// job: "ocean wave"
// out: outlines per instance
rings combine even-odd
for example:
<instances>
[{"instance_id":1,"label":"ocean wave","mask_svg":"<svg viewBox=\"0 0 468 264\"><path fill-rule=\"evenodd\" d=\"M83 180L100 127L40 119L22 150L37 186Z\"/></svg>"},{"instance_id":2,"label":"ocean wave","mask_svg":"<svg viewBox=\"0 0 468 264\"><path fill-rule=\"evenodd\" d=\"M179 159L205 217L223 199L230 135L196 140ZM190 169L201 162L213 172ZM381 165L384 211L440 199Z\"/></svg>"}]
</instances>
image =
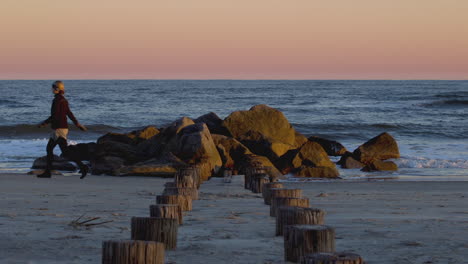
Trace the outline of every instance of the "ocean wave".
<instances>
[{"instance_id":1,"label":"ocean wave","mask_svg":"<svg viewBox=\"0 0 468 264\"><path fill-rule=\"evenodd\" d=\"M35 137L39 135L44 136L44 134L48 134L50 130L43 128L38 128L37 125L23 124L18 125L12 125L0 126L0 138L7 138L30 137ZM124 131L127 129L110 126L102 124L97 124L95 125L87 125L88 132L95 133L99 133L116 132L124 130ZM78 129L73 125L69 125L71 131L77 131Z\"/></svg>"},{"instance_id":2,"label":"ocean wave","mask_svg":"<svg viewBox=\"0 0 468 264\"><path fill-rule=\"evenodd\" d=\"M468 169L468 160L459 159L455 160L438 159L434 159L422 157L401 157L403 158L392 160L397 164L399 168L449 168Z\"/></svg>"},{"instance_id":3,"label":"ocean wave","mask_svg":"<svg viewBox=\"0 0 468 264\"><path fill-rule=\"evenodd\" d=\"M467 106L468 104L468 100L454 99L452 100L446 100L434 101L430 103L421 104L421 106L426 107L434 107L453 106Z\"/></svg>"}]
</instances>

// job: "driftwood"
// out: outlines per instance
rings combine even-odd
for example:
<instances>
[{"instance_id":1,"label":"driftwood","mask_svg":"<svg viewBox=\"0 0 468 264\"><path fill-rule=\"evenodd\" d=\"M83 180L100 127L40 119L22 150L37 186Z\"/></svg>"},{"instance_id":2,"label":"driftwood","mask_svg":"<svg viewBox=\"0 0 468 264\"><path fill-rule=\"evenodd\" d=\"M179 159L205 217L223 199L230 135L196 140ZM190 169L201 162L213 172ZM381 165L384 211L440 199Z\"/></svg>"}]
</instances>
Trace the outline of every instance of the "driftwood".
<instances>
[{"instance_id":1,"label":"driftwood","mask_svg":"<svg viewBox=\"0 0 468 264\"><path fill-rule=\"evenodd\" d=\"M284 228L284 237L285 259L286 261L297 262L301 259L301 257L311 253L328 252L335 252L335 232L333 228L322 225L291 225Z\"/></svg>"},{"instance_id":2,"label":"driftwood","mask_svg":"<svg viewBox=\"0 0 468 264\"><path fill-rule=\"evenodd\" d=\"M282 206L286 206L305 207L309 207L309 199L307 198L302 198L282 197L274 197L271 201L270 212L270 216L275 217L277 216L277 210Z\"/></svg>"},{"instance_id":3,"label":"driftwood","mask_svg":"<svg viewBox=\"0 0 468 264\"><path fill-rule=\"evenodd\" d=\"M102 264L163 264L165 255L165 247L163 243L151 241L125 240L119 241L104 241L102 244Z\"/></svg>"},{"instance_id":4,"label":"driftwood","mask_svg":"<svg viewBox=\"0 0 468 264\"><path fill-rule=\"evenodd\" d=\"M270 199L270 189L275 188L284 188L283 184L278 182L268 182L270 183L265 183L262 188L262 196L264 199L266 205L266 199Z\"/></svg>"},{"instance_id":5,"label":"driftwood","mask_svg":"<svg viewBox=\"0 0 468 264\"><path fill-rule=\"evenodd\" d=\"M159 204L178 204L181 208L182 211L191 211L192 209L192 199L190 196L184 195L157 195L156 198L156 203Z\"/></svg>"},{"instance_id":6,"label":"driftwood","mask_svg":"<svg viewBox=\"0 0 468 264\"><path fill-rule=\"evenodd\" d=\"M95 221L100 219L100 217L93 217L87 220L84 220L80 221L85 214L82 214L81 216L74 220L69 223L69 225L76 228L83 227L88 227L105 224L108 223L113 222L113 220L98 222Z\"/></svg>"},{"instance_id":7,"label":"driftwood","mask_svg":"<svg viewBox=\"0 0 468 264\"><path fill-rule=\"evenodd\" d=\"M177 219L179 225L183 225L183 219L181 207L177 204L159 204L155 205L151 205L150 208L150 217L167 218L172 218Z\"/></svg>"},{"instance_id":8,"label":"driftwood","mask_svg":"<svg viewBox=\"0 0 468 264\"><path fill-rule=\"evenodd\" d=\"M285 226L292 225L324 225L324 218L325 212L319 209L313 208L307 208L295 207L283 206L278 208L277 212L276 223L276 235L279 236L283 235L283 230Z\"/></svg>"},{"instance_id":9,"label":"driftwood","mask_svg":"<svg viewBox=\"0 0 468 264\"><path fill-rule=\"evenodd\" d=\"M198 189L196 188L190 187L192 188L185 187L187 188L179 187L166 187L163 192L163 195L186 195L191 197L193 201L194 200L198 200L199 199L198 194Z\"/></svg>"},{"instance_id":10,"label":"driftwood","mask_svg":"<svg viewBox=\"0 0 468 264\"><path fill-rule=\"evenodd\" d=\"M254 193L262 193L263 186L264 184L269 182L269 179L267 174L255 174L251 176L250 181L250 190Z\"/></svg>"},{"instance_id":11,"label":"driftwood","mask_svg":"<svg viewBox=\"0 0 468 264\"><path fill-rule=\"evenodd\" d=\"M142 217L133 217L131 220L131 239L134 240L155 241L164 243L166 249L175 249L177 244L178 220L173 218Z\"/></svg>"},{"instance_id":12,"label":"driftwood","mask_svg":"<svg viewBox=\"0 0 468 264\"><path fill-rule=\"evenodd\" d=\"M304 264L365 264L364 260L359 255L351 253L345 252L337 252L335 253L319 253L309 254L301 258L301 263Z\"/></svg>"},{"instance_id":13,"label":"driftwood","mask_svg":"<svg viewBox=\"0 0 468 264\"><path fill-rule=\"evenodd\" d=\"M277 188L276 188L271 188L269 192L270 197L266 199L265 200L265 204L270 205L273 198L278 197L282 197L301 198L302 196L302 190L300 189Z\"/></svg>"}]
</instances>

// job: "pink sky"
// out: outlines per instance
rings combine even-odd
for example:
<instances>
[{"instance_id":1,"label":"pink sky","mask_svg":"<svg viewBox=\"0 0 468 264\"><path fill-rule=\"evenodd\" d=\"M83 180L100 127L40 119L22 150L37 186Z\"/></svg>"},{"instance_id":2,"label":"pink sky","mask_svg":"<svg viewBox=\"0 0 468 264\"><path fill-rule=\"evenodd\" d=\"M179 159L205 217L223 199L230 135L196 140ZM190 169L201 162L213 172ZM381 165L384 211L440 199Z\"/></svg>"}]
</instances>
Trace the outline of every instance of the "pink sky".
<instances>
[{"instance_id":1,"label":"pink sky","mask_svg":"<svg viewBox=\"0 0 468 264\"><path fill-rule=\"evenodd\" d=\"M468 1L462 0L258 0L85 0L74 1L53 0L0 0L0 79L124 79L128 78L163 79L468 79Z\"/></svg>"}]
</instances>

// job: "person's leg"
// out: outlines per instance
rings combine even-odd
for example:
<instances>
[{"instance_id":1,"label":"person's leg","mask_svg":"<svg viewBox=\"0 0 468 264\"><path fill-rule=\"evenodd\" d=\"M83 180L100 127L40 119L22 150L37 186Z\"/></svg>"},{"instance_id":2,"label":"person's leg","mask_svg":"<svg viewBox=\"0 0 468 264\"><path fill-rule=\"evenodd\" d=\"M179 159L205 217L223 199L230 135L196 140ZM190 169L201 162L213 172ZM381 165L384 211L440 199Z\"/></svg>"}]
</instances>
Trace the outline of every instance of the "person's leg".
<instances>
[{"instance_id":1,"label":"person's leg","mask_svg":"<svg viewBox=\"0 0 468 264\"><path fill-rule=\"evenodd\" d=\"M60 136L57 140L57 144L58 144L61 150L63 155L68 159L76 163L79 167L82 175L80 178L83 179L87 174L89 169L88 168L81 160L77 159L75 155L72 153L68 147L67 140L61 137Z\"/></svg>"},{"instance_id":2,"label":"person's leg","mask_svg":"<svg viewBox=\"0 0 468 264\"><path fill-rule=\"evenodd\" d=\"M54 157L53 150L57 144L57 143L54 139L50 138L47 145L46 149L47 153L46 160L46 168L44 172L44 173L41 174L36 177L43 178L50 178L51 176L52 165Z\"/></svg>"}]
</instances>

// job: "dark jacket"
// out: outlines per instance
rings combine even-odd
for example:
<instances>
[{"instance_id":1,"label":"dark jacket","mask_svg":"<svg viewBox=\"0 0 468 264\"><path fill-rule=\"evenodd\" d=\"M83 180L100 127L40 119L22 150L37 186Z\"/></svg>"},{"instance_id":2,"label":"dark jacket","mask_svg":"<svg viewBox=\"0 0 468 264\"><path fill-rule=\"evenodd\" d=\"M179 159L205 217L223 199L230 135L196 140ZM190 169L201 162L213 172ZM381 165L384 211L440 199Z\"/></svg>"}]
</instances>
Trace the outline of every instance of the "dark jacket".
<instances>
[{"instance_id":1,"label":"dark jacket","mask_svg":"<svg viewBox=\"0 0 468 264\"><path fill-rule=\"evenodd\" d=\"M79 124L77 120L69 108L68 102L62 94L56 94L54 99L52 103L51 112L51 116L41 124L51 124L52 129L64 128L68 128L67 116L72 120L75 125Z\"/></svg>"}]
</instances>

